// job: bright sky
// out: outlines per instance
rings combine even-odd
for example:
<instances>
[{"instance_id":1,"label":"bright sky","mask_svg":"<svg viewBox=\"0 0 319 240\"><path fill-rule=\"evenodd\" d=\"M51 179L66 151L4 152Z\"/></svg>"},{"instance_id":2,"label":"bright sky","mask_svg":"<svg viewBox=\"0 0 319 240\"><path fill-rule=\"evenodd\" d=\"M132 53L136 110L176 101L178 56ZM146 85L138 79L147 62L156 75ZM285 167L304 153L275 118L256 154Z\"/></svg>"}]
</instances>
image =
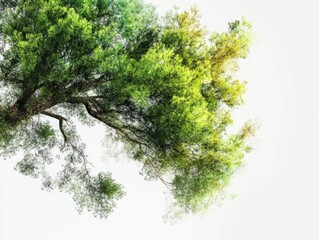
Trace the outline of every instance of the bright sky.
<instances>
[{"instance_id":1,"label":"bright sky","mask_svg":"<svg viewBox=\"0 0 319 240\"><path fill-rule=\"evenodd\" d=\"M235 113L238 124L249 118L257 118L261 124L255 143L256 150L247 157L245 165L234 178L230 190L238 196L234 199L225 201L223 205L212 207L205 216L189 216L175 224L164 223L162 218L167 204L164 185L156 182L147 182L138 174L139 170L137 165L127 160L114 161L107 153L105 144L101 145L100 140L104 134L100 127L91 129L83 127L83 140L87 139L89 158L93 159L98 168L111 170L115 178L124 185L127 194L107 220L100 220L87 213L78 216L73 202L68 195L60 192L47 193L40 190L40 182L13 171L14 161L0 161L0 240L70 240L126 240L131 239L144 240L148 239L157 240L171 239L178 240L301 240L319 240L319 188L318 161L319 109L319 72L314 64L318 61L319 47L318 16L319 2L315 0L205 0L147 0L158 6L161 13L176 5L183 9L187 9L194 4L198 6L204 24L212 31L224 31L227 27L227 23L243 16L252 23L258 40L252 48L250 57L242 62L241 78L248 80L248 91L245 97L246 104Z\"/></svg>"}]
</instances>

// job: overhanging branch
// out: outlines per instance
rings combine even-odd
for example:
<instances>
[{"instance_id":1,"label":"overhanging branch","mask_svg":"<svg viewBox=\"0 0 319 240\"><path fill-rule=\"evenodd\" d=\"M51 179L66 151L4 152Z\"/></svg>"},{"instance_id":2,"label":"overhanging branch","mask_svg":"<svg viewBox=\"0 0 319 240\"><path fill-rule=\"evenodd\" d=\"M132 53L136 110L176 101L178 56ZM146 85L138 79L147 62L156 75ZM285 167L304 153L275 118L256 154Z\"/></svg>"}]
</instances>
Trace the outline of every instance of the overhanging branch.
<instances>
[{"instance_id":1,"label":"overhanging branch","mask_svg":"<svg viewBox=\"0 0 319 240\"><path fill-rule=\"evenodd\" d=\"M93 109L94 108L90 105L94 103L94 99L93 99L89 97L75 97L77 98L73 98L69 99L69 103L76 104L83 104L85 107L89 115L110 127L114 129L120 136L137 145L142 153L146 156L146 161L149 165L153 169L156 176L166 187L170 189L172 183L169 182L163 179L159 171L152 161L155 161L153 157L142 149L142 145L143 146L153 151L155 150L145 142L145 143L139 141L131 136L130 135L127 131L119 126L110 122L105 116L101 116L100 113ZM136 137L139 137L135 132L131 131ZM104 115L107 112L103 112Z\"/></svg>"}]
</instances>

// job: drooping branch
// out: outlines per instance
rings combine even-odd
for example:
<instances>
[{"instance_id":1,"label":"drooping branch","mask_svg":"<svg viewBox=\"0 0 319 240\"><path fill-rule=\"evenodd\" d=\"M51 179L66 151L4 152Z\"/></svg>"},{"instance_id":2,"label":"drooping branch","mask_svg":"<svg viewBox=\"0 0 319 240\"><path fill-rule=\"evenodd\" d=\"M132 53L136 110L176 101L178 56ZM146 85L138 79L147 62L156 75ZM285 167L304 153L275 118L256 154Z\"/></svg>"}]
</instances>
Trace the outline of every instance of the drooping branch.
<instances>
[{"instance_id":1,"label":"drooping branch","mask_svg":"<svg viewBox=\"0 0 319 240\"><path fill-rule=\"evenodd\" d=\"M73 143L72 142L67 135L63 127L63 123L69 121L65 117L58 114L53 113L46 111L42 111L41 114L57 119L59 122L59 129L63 137L64 141L63 149L67 143L68 144L69 144L73 150L79 153L83 161L83 165L86 173L85 175L89 175L89 170L87 166L88 164L86 157L78 147Z\"/></svg>"},{"instance_id":2,"label":"drooping branch","mask_svg":"<svg viewBox=\"0 0 319 240\"><path fill-rule=\"evenodd\" d=\"M63 127L63 121L67 121L65 122L69 121L64 117L60 115L52 113L47 111L43 111L42 113L41 111L41 114L54 118L58 120L59 120L59 129L62 135L63 135L64 140L64 144L63 148L64 147L66 143L70 143L66 134Z\"/></svg>"},{"instance_id":3,"label":"drooping branch","mask_svg":"<svg viewBox=\"0 0 319 240\"><path fill-rule=\"evenodd\" d=\"M142 153L146 156L146 161L150 167L154 170L156 178L157 177L169 190L172 184L173 183L167 182L169 181L164 180L159 171L152 161L155 161L153 157L142 149L143 146L152 151L154 151L154 150L147 142L143 142L139 141L131 136L130 135L126 130L125 132L125 126L121 128L121 127L111 122L104 116L100 115L101 114L92 108L91 104L94 103L94 98L86 97L78 97L76 98L71 98L68 102L73 104L78 103L80 103L84 105L89 115L110 127L116 131L120 136L137 145ZM136 135L137 134L133 131L129 131L132 133L137 137L141 139L141 137Z\"/></svg>"}]
</instances>

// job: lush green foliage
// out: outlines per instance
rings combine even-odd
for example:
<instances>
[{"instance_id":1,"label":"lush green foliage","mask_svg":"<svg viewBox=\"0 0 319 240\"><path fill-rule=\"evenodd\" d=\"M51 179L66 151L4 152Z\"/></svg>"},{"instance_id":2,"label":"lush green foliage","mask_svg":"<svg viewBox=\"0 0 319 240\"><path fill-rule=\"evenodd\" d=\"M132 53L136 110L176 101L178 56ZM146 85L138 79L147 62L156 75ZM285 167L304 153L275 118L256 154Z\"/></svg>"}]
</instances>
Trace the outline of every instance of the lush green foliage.
<instances>
[{"instance_id":1,"label":"lush green foliage","mask_svg":"<svg viewBox=\"0 0 319 240\"><path fill-rule=\"evenodd\" d=\"M87 208L102 217L108 215L115 203L123 194L120 185L114 182L110 174L101 173L97 176L91 176L89 163L84 152L84 145L80 142L70 118L77 118L87 125L101 121L123 141L132 157L142 163L145 176L150 179L159 179L171 190L177 205L187 212L200 210L207 207L211 201L225 186L250 148L245 141L253 132L253 127L247 123L238 134L230 134L227 127L232 124L231 110L242 104L242 95L245 90L245 83L233 78L233 74L238 68L238 59L246 57L249 49L251 26L243 20L230 23L228 32L209 34L200 24L196 8L182 13L171 12L163 19L158 18L153 7L136 0L0 0L0 39L2 46L0 50L0 80L2 95L0 105L0 147L3 156L8 157L20 150L24 153L24 158L17 165L17 169L24 174L42 178L44 187L50 189L57 187L72 194L80 209ZM46 170L47 165L61 158L65 161L62 170L53 178ZM49 118L57 121L58 129L54 124Z\"/></svg>"}]
</instances>

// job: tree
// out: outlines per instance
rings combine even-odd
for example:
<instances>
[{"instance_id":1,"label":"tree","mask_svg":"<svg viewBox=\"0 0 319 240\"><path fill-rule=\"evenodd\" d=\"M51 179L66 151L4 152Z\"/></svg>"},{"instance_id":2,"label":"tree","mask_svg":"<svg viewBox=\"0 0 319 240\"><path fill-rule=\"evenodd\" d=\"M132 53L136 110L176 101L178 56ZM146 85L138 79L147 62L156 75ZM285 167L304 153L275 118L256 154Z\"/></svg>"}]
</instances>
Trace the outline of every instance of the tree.
<instances>
[{"instance_id":1,"label":"tree","mask_svg":"<svg viewBox=\"0 0 319 240\"><path fill-rule=\"evenodd\" d=\"M25 156L15 167L23 174L42 179L43 187L47 189L57 188L70 193L80 209L88 209L98 216L106 217L114 207L116 200L123 196L122 186L113 180L110 173L103 173L93 176L90 171L91 165L88 161L72 120L77 119L86 125L101 122L122 141L131 157L143 164L143 173L147 178L161 180L174 196L176 205L188 212L194 212L207 207L215 196L224 188L249 149L246 139L254 133L253 126L248 122L238 133L230 134L227 127L232 124L231 111L243 103L242 96L245 90L245 83L233 78L234 73L238 68L238 59L247 57L250 41L251 27L245 20L230 22L228 32L209 34L200 24L197 9L181 13L171 12L163 19L158 17L153 7L138 0L0 0L0 82L2 95L0 105L0 147L2 156L9 157L19 151ZM48 174L47 166L61 157L65 163L55 177Z\"/></svg>"}]
</instances>

